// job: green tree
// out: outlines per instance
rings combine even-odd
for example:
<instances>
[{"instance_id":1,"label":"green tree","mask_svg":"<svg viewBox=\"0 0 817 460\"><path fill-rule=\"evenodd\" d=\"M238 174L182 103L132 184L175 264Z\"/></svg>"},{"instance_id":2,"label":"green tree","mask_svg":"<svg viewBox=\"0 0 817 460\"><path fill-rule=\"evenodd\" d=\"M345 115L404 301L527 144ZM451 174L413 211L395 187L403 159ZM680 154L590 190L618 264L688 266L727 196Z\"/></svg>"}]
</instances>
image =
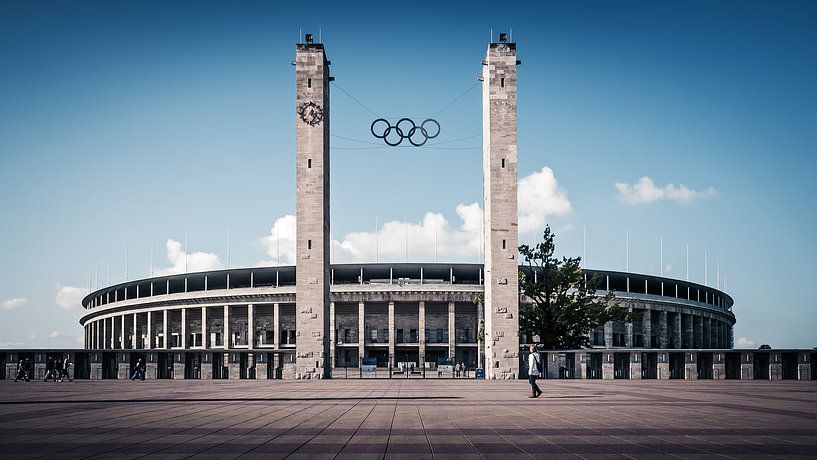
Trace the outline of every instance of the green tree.
<instances>
[{"instance_id":1,"label":"green tree","mask_svg":"<svg viewBox=\"0 0 817 460\"><path fill-rule=\"evenodd\" d=\"M616 303L614 294L610 291L602 297L595 294L603 279L597 274L587 279L580 267L581 257L559 259L554 256L555 236L549 226L545 228L542 241L534 246L523 245L519 246L519 256L525 269L520 271L519 280L520 291L531 303L520 304L520 332L527 335L538 335L540 343L547 349L577 349L591 346L587 335L590 331L609 321L632 321L633 315Z\"/></svg>"}]
</instances>

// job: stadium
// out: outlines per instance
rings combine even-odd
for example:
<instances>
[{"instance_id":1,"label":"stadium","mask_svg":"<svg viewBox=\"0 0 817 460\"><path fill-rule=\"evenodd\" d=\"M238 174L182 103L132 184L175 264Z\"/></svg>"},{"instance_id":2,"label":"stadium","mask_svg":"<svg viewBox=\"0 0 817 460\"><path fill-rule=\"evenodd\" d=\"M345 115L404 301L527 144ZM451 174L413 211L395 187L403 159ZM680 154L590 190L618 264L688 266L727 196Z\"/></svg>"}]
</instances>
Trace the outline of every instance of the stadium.
<instances>
[{"instance_id":1,"label":"stadium","mask_svg":"<svg viewBox=\"0 0 817 460\"><path fill-rule=\"evenodd\" d=\"M150 375L196 378L295 378L297 342L302 336L297 329L296 268L292 266L224 270L156 277L113 285L92 293L83 301L86 310L80 321L85 329L86 349L99 351L104 359L92 366L114 370L116 351L129 350L128 364L139 357L146 359ZM478 333L484 321L484 307L478 301L484 293L484 276L482 264L342 264L330 268L329 349L332 376L358 375L364 362L370 362L383 373L438 372L437 363L460 362L471 372L482 365L479 349ZM640 350L647 359L643 375L657 378L659 350L728 349L732 346L732 327L735 321L732 298L717 289L674 279L628 273L586 270L587 276L600 275L604 285L597 295L615 292L617 302L641 314L637 323L608 323L591 333L591 343L598 349ZM572 362L561 365L573 376L601 376L601 371L590 365L590 371L575 373L575 353ZM519 337L521 358L531 337Z\"/></svg>"}]
</instances>

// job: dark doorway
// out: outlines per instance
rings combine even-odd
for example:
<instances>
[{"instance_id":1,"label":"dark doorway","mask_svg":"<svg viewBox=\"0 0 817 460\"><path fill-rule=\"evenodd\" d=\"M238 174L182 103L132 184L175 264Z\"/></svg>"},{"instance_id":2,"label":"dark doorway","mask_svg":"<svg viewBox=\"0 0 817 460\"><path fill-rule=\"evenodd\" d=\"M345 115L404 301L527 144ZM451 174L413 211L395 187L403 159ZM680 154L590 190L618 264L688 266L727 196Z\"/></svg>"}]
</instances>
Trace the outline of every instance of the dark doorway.
<instances>
[{"instance_id":1,"label":"dark doorway","mask_svg":"<svg viewBox=\"0 0 817 460\"><path fill-rule=\"evenodd\" d=\"M212 354L212 379L221 379L225 378L226 372L224 365L223 353L217 352Z\"/></svg>"},{"instance_id":2,"label":"dark doorway","mask_svg":"<svg viewBox=\"0 0 817 460\"><path fill-rule=\"evenodd\" d=\"M685 375L684 357L684 353L669 353L669 357L670 379L683 379Z\"/></svg>"},{"instance_id":3,"label":"dark doorway","mask_svg":"<svg viewBox=\"0 0 817 460\"><path fill-rule=\"evenodd\" d=\"M657 379L657 353L641 353L642 367L642 379Z\"/></svg>"},{"instance_id":4,"label":"dark doorway","mask_svg":"<svg viewBox=\"0 0 817 460\"><path fill-rule=\"evenodd\" d=\"M817 380L817 365L815 365L815 360L817 360L817 353L811 353L809 358L811 371L811 380Z\"/></svg>"},{"instance_id":5,"label":"dark doorway","mask_svg":"<svg viewBox=\"0 0 817 460\"><path fill-rule=\"evenodd\" d=\"M185 355L185 371L184 379L200 379L200 357L199 353L195 353L187 352Z\"/></svg>"},{"instance_id":6,"label":"dark doorway","mask_svg":"<svg viewBox=\"0 0 817 460\"><path fill-rule=\"evenodd\" d=\"M388 351L386 350L368 350L365 357L376 358L377 362L377 367L382 368L389 368ZM426 360L428 363L428 358Z\"/></svg>"},{"instance_id":7,"label":"dark doorway","mask_svg":"<svg viewBox=\"0 0 817 460\"><path fill-rule=\"evenodd\" d=\"M74 360L73 364L74 374L74 379L90 379L90 364L89 353L79 352L74 354Z\"/></svg>"},{"instance_id":8,"label":"dark doorway","mask_svg":"<svg viewBox=\"0 0 817 460\"><path fill-rule=\"evenodd\" d=\"M6 371L7 353L3 352L1 353L0 354L0 369L2 369L2 372L0 372L0 380L5 380L6 378ZM15 370L16 372L16 367Z\"/></svg>"},{"instance_id":9,"label":"dark doorway","mask_svg":"<svg viewBox=\"0 0 817 460\"><path fill-rule=\"evenodd\" d=\"M769 380L769 353L764 353L754 352L753 378L756 380Z\"/></svg>"},{"instance_id":10,"label":"dark doorway","mask_svg":"<svg viewBox=\"0 0 817 460\"><path fill-rule=\"evenodd\" d=\"M157 358L157 379L172 379L173 375L173 364L172 360L171 353L165 352L159 352Z\"/></svg>"},{"instance_id":11,"label":"dark doorway","mask_svg":"<svg viewBox=\"0 0 817 460\"><path fill-rule=\"evenodd\" d=\"M560 379L571 379L575 378L575 353L565 353L564 367L560 367Z\"/></svg>"},{"instance_id":12,"label":"dark doorway","mask_svg":"<svg viewBox=\"0 0 817 460\"><path fill-rule=\"evenodd\" d=\"M782 378L785 380L796 380L798 377L798 353L782 353Z\"/></svg>"},{"instance_id":13,"label":"dark doorway","mask_svg":"<svg viewBox=\"0 0 817 460\"><path fill-rule=\"evenodd\" d=\"M118 371L117 354L113 352L106 352L102 354L102 379L118 379Z\"/></svg>"},{"instance_id":14,"label":"dark doorway","mask_svg":"<svg viewBox=\"0 0 817 460\"><path fill-rule=\"evenodd\" d=\"M586 379L602 379L602 353L589 353L588 356L587 368L586 373L587 371Z\"/></svg>"},{"instance_id":15,"label":"dark doorway","mask_svg":"<svg viewBox=\"0 0 817 460\"><path fill-rule=\"evenodd\" d=\"M630 353L614 353L614 379L630 379Z\"/></svg>"},{"instance_id":16,"label":"dark doorway","mask_svg":"<svg viewBox=\"0 0 817 460\"><path fill-rule=\"evenodd\" d=\"M740 379L740 370L741 368L740 353L726 353L725 364L726 379Z\"/></svg>"},{"instance_id":17,"label":"dark doorway","mask_svg":"<svg viewBox=\"0 0 817 460\"><path fill-rule=\"evenodd\" d=\"M699 352L697 355L697 365L698 379L713 379L713 354L711 353Z\"/></svg>"},{"instance_id":18,"label":"dark doorway","mask_svg":"<svg viewBox=\"0 0 817 460\"><path fill-rule=\"evenodd\" d=\"M239 353L239 379L248 379L248 353Z\"/></svg>"}]
</instances>

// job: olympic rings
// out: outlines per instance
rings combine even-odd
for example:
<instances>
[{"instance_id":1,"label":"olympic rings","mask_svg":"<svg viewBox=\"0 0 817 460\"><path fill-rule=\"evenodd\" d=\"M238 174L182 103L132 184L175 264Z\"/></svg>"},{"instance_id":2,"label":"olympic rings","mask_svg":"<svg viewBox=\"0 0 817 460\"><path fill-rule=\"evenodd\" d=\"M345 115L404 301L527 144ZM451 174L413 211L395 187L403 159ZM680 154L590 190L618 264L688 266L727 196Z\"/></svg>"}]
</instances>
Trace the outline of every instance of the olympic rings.
<instances>
[{"instance_id":1,"label":"olympic rings","mask_svg":"<svg viewBox=\"0 0 817 460\"><path fill-rule=\"evenodd\" d=\"M386 144L393 147L400 145L403 140L408 140L411 145L418 147L425 145L428 140L435 138L441 133L441 125L435 119L425 119L418 127L414 121L409 118L400 118L394 126L387 120L383 118L378 118L372 122L370 129L373 136L379 139L383 139ZM431 135L426 126L428 124L430 128L430 124L436 125L436 131Z\"/></svg>"}]
</instances>

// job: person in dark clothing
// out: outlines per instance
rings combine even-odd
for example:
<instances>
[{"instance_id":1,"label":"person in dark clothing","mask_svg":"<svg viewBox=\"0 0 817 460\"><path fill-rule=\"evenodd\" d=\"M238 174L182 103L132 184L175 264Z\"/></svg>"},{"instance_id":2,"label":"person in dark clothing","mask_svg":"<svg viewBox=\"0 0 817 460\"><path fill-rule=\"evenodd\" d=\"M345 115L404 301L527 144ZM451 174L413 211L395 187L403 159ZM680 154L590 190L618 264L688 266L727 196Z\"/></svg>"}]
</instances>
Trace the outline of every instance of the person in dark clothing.
<instances>
[{"instance_id":1,"label":"person in dark clothing","mask_svg":"<svg viewBox=\"0 0 817 460\"><path fill-rule=\"evenodd\" d=\"M132 375L131 380L135 380L138 378L141 380L145 380L145 373L144 366L142 358L139 358L134 368L134 370Z\"/></svg>"},{"instance_id":2,"label":"person in dark clothing","mask_svg":"<svg viewBox=\"0 0 817 460\"><path fill-rule=\"evenodd\" d=\"M48 381L49 378L52 377L54 370L54 359L53 357L46 359L46 372L45 376L43 380L44 382Z\"/></svg>"},{"instance_id":3,"label":"person in dark clothing","mask_svg":"<svg viewBox=\"0 0 817 460\"><path fill-rule=\"evenodd\" d=\"M23 363L23 370L26 382L30 382L31 371L32 369L31 362L29 358L28 359L27 357Z\"/></svg>"},{"instance_id":4,"label":"person in dark clothing","mask_svg":"<svg viewBox=\"0 0 817 460\"><path fill-rule=\"evenodd\" d=\"M61 364L59 380L61 383L66 377L71 383L72 379L69 376L70 362L68 358L67 358L63 360L62 359Z\"/></svg>"},{"instance_id":5,"label":"person in dark clothing","mask_svg":"<svg viewBox=\"0 0 817 460\"><path fill-rule=\"evenodd\" d=\"M25 379L25 375L23 366L24 361L22 359L18 361L16 377L14 381L17 382L17 381Z\"/></svg>"}]
</instances>

